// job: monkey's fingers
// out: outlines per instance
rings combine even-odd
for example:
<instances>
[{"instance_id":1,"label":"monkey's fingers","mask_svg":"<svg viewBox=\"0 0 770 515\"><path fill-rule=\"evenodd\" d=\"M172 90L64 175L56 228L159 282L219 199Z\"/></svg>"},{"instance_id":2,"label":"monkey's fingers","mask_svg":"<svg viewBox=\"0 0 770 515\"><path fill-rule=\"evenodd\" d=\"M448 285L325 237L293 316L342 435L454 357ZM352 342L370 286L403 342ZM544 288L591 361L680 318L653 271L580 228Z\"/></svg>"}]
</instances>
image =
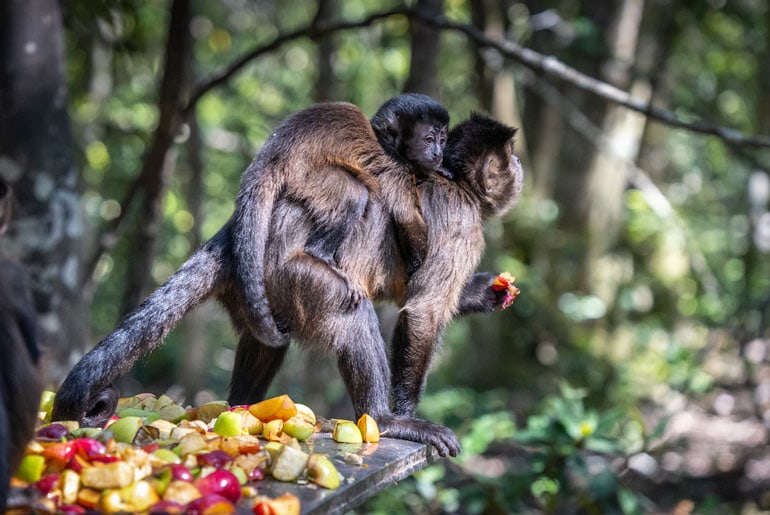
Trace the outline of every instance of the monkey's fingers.
<instances>
[{"instance_id":1,"label":"monkey's fingers","mask_svg":"<svg viewBox=\"0 0 770 515\"><path fill-rule=\"evenodd\" d=\"M455 180L455 176L452 172L447 169L443 167L438 167L437 169L436 167L436 172L440 175L450 180Z\"/></svg>"},{"instance_id":2,"label":"monkey's fingers","mask_svg":"<svg viewBox=\"0 0 770 515\"><path fill-rule=\"evenodd\" d=\"M379 417L377 421L382 434L387 433L388 437L413 441L433 446L442 457L449 455L455 457L461 452L460 442L451 430L443 426L419 419L392 416L388 417Z\"/></svg>"}]
</instances>

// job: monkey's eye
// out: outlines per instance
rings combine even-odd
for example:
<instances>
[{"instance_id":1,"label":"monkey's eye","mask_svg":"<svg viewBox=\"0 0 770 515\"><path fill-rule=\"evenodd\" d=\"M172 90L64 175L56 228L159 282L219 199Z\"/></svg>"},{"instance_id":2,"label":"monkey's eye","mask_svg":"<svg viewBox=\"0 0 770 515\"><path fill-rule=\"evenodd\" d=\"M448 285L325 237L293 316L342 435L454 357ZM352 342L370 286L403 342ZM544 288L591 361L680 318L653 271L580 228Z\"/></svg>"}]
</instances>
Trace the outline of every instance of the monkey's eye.
<instances>
[{"instance_id":1,"label":"monkey's eye","mask_svg":"<svg viewBox=\"0 0 770 515\"><path fill-rule=\"evenodd\" d=\"M431 135L429 137L428 135L425 139L428 143L433 144L435 141L435 137Z\"/></svg>"}]
</instances>

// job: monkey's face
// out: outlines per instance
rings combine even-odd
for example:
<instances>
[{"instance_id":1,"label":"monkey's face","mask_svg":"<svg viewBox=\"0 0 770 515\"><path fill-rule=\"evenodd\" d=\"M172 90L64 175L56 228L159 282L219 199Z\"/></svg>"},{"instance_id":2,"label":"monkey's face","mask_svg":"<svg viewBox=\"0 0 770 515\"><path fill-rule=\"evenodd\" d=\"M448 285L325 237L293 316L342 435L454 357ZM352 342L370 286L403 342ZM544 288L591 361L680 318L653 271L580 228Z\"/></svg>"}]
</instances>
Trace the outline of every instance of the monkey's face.
<instances>
[{"instance_id":1,"label":"monkey's face","mask_svg":"<svg viewBox=\"0 0 770 515\"><path fill-rule=\"evenodd\" d=\"M439 171L441 167L443 157L443 153L447 140L447 126L443 125L424 122L416 122L413 127L412 131L404 141L404 155L417 170L422 173L429 173Z\"/></svg>"}]
</instances>

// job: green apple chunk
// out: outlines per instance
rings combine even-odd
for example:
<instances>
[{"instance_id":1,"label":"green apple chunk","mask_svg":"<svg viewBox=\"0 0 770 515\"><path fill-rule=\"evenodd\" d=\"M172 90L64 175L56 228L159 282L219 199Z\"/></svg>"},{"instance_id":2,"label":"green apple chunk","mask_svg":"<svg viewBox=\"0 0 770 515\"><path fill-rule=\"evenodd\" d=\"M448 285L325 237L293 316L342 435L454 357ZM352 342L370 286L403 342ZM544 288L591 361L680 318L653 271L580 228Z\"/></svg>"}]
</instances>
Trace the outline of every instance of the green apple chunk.
<instances>
[{"instance_id":1,"label":"green apple chunk","mask_svg":"<svg viewBox=\"0 0 770 515\"><path fill-rule=\"evenodd\" d=\"M315 430L315 426L308 423L305 418L299 415L296 415L283 423L283 432L300 441L306 440Z\"/></svg>"},{"instance_id":2,"label":"green apple chunk","mask_svg":"<svg viewBox=\"0 0 770 515\"><path fill-rule=\"evenodd\" d=\"M364 442L360 431L356 425L356 424L350 421L338 421L334 427L333 438L336 442L343 443L356 444Z\"/></svg>"},{"instance_id":3,"label":"green apple chunk","mask_svg":"<svg viewBox=\"0 0 770 515\"><path fill-rule=\"evenodd\" d=\"M29 483L33 483L39 480L45 467L45 457L38 455L26 455L22 460L14 476L21 480Z\"/></svg>"},{"instance_id":4,"label":"green apple chunk","mask_svg":"<svg viewBox=\"0 0 770 515\"><path fill-rule=\"evenodd\" d=\"M325 456L319 454L311 454L307 464L307 475L310 480L324 488L331 489L337 489L340 485L340 475L333 463Z\"/></svg>"},{"instance_id":5,"label":"green apple chunk","mask_svg":"<svg viewBox=\"0 0 770 515\"><path fill-rule=\"evenodd\" d=\"M226 411L219 414L216 419L213 428L214 432L222 436L228 437L242 435L242 418L238 413Z\"/></svg>"},{"instance_id":6,"label":"green apple chunk","mask_svg":"<svg viewBox=\"0 0 770 515\"><path fill-rule=\"evenodd\" d=\"M143 424L143 419L138 416L127 416L116 421L107 428L113 433L116 441L131 444L136 436L139 429Z\"/></svg>"}]
</instances>

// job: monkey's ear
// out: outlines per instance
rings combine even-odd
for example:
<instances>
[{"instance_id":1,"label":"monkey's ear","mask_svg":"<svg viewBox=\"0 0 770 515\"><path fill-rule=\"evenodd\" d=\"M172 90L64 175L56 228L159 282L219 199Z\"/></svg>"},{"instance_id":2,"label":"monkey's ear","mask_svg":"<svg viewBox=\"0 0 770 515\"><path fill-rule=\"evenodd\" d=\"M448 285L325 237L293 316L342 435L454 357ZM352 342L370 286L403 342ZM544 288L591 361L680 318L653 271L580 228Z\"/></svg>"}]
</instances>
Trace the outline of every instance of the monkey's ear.
<instances>
[{"instance_id":1,"label":"monkey's ear","mask_svg":"<svg viewBox=\"0 0 770 515\"><path fill-rule=\"evenodd\" d=\"M481 167L477 167L476 180L479 190L482 195L486 195L488 191L488 182L487 180L490 169L490 166L492 162L492 158L486 157Z\"/></svg>"},{"instance_id":2,"label":"monkey's ear","mask_svg":"<svg viewBox=\"0 0 770 515\"><path fill-rule=\"evenodd\" d=\"M391 146L394 150L398 148L400 142L399 137L401 134L401 124L397 115L394 112L390 111L379 117L374 127L375 131L381 138L384 143Z\"/></svg>"}]
</instances>

